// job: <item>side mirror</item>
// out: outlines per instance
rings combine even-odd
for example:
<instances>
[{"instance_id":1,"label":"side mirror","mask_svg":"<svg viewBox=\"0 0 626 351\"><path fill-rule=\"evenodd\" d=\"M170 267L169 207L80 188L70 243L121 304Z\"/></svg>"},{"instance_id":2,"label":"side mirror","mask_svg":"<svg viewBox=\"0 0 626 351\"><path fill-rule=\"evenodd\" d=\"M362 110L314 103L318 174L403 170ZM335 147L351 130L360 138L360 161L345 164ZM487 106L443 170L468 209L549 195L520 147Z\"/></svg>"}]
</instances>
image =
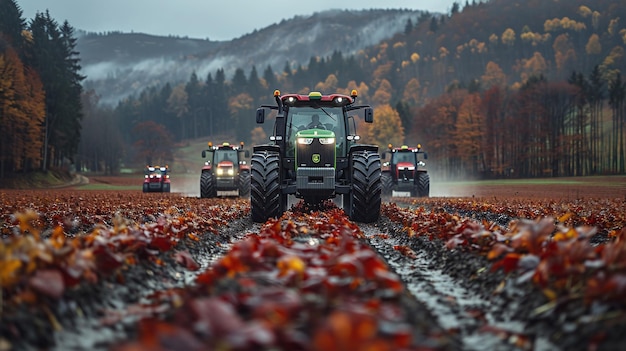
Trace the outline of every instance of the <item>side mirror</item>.
<instances>
[{"instance_id":1,"label":"side mirror","mask_svg":"<svg viewBox=\"0 0 626 351\"><path fill-rule=\"evenodd\" d=\"M364 111L364 119L366 123L372 123L373 121L373 110L371 107L367 107Z\"/></svg>"},{"instance_id":2,"label":"side mirror","mask_svg":"<svg viewBox=\"0 0 626 351\"><path fill-rule=\"evenodd\" d=\"M264 123L265 117L265 109L263 108L258 108L256 111L256 123L259 124L260 124Z\"/></svg>"},{"instance_id":3,"label":"side mirror","mask_svg":"<svg viewBox=\"0 0 626 351\"><path fill-rule=\"evenodd\" d=\"M428 156L426 152L424 152L424 159L428 159Z\"/></svg>"},{"instance_id":4,"label":"side mirror","mask_svg":"<svg viewBox=\"0 0 626 351\"><path fill-rule=\"evenodd\" d=\"M387 152L382 152L381 156L381 160L382 158L383 160L387 158Z\"/></svg>"},{"instance_id":5,"label":"side mirror","mask_svg":"<svg viewBox=\"0 0 626 351\"><path fill-rule=\"evenodd\" d=\"M249 150L245 150L245 154L244 152L245 157L250 157L250 154Z\"/></svg>"},{"instance_id":6,"label":"side mirror","mask_svg":"<svg viewBox=\"0 0 626 351\"><path fill-rule=\"evenodd\" d=\"M206 150L203 150L202 153L202 158L206 158Z\"/></svg>"}]
</instances>

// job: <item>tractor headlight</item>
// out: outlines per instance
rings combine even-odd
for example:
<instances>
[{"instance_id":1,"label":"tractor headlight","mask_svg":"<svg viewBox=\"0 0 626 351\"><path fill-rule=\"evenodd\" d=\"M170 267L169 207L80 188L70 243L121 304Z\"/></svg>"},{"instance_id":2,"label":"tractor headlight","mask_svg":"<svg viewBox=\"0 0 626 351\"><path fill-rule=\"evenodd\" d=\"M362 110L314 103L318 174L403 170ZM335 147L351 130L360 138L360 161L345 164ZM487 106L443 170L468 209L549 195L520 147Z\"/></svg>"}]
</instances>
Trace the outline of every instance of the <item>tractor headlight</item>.
<instances>
[{"instance_id":1,"label":"tractor headlight","mask_svg":"<svg viewBox=\"0 0 626 351\"><path fill-rule=\"evenodd\" d=\"M230 176L233 176L234 174L234 169L231 168L227 170L227 174Z\"/></svg>"},{"instance_id":2,"label":"tractor headlight","mask_svg":"<svg viewBox=\"0 0 626 351\"><path fill-rule=\"evenodd\" d=\"M331 138L333 137L329 138L319 138L319 142L322 144L326 145L330 144L334 144L335 142L335 138Z\"/></svg>"},{"instance_id":3,"label":"tractor headlight","mask_svg":"<svg viewBox=\"0 0 626 351\"><path fill-rule=\"evenodd\" d=\"M312 144L313 140L313 138L298 138L298 144L308 145Z\"/></svg>"},{"instance_id":4,"label":"tractor headlight","mask_svg":"<svg viewBox=\"0 0 626 351\"><path fill-rule=\"evenodd\" d=\"M224 170L220 168L218 168L216 172L218 176L219 175L220 176L224 174Z\"/></svg>"},{"instance_id":5,"label":"tractor headlight","mask_svg":"<svg viewBox=\"0 0 626 351\"><path fill-rule=\"evenodd\" d=\"M145 175L145 179L148 179L149 177L149 175Z\"/></svg>"},{"instance_id":6,"label":"tractor headlight","mask_svg":"<svg viewBox=\"0 0 626 351\"><path fill-rule=\"evenodd\" d=\"M404 170L407 170L412 171L416 168L412 166L408 166L410 167L405 167Z\"/></svg>"},{"instance_id":7,"label":"tractor headlight","mask_svg":"<svg viewBox=\"0 0 626 351\"><path fill-rule=\"evenodd\" d=\"M425 166L426 164L422 161L420 161L416 164L419 166Z\"/></svg>"}]
</instances>

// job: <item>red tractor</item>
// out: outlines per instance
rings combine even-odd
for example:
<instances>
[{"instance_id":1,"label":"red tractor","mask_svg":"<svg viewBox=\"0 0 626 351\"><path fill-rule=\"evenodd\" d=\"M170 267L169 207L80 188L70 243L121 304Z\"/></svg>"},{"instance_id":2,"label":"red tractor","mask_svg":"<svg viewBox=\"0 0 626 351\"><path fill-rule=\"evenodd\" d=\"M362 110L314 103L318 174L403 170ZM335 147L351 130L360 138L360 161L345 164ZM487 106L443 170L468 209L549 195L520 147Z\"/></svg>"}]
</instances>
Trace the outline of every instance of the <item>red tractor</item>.
<instances>
[{"instance_id":1,"label":"red tractor","mask_svg":"<svg viewBox=\"0 0 626 351\"><path fill-rule=\"evenodd\" d=\"M427 153L421 150L421 146L419 143L415 149L404 145L399 148L394 148L390 143L389 146L390 161L384 163L382 169L382 186L383 194L387 196L429 197L430 181L423 159L427 159ZM383 159L387 159L387 152L383 152Z\"/></svg>"},{"instance_id":2,"label":"red tractor","mask_svg":"<svg viewBox=\"0 0 626 351\"><path fill-rule=\"evenodd\" d=\"M168 173L168 166L146 166L143 185L143 192L170 192L171 187L170 181L170 177Z\"/></svg>"},{"instance_id":3,"label":"red tractor","mask_svg":"<svg viewBox=\"0 0 626 351\"><path fill-rule=\"evenodd\" d=\"M211 198L219 196L235 196L248 197L250 194L250 167L246 161L246 157L249 157L249 151L243 149L244 144L242 141L239 146L233 146L226 142L219 146L213 146L212 142L207 143L210 148L202 151L202 157L206 160L201 172L200 185L200 198Z\"/></svg>"}]
</instances>

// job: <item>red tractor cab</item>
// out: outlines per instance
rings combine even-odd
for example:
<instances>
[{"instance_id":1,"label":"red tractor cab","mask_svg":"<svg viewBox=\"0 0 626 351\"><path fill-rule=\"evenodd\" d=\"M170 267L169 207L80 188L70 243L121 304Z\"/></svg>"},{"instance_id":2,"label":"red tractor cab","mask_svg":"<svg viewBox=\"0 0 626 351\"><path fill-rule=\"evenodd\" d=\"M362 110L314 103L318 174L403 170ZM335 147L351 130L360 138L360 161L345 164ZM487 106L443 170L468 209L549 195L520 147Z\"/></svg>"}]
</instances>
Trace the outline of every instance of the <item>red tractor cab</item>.
<instances>
[{"instance_id":1,"label":"red tractor cab","mask_svg":"<svg viewBox=\"0 0 626 351\"><path fill-rule=\"evenodd\" d=\"M388 146L389 151L383 153L383 159L386 159L390 154L390 160L383 163L382 172L382 191L385 196L393 196L429 197L430 181L425 162L423 160L427 159L427 153L421 150L421 146L419 143L415 149L404 145L399 148L394 148L390 143Z\"/></svg>"},{"instance_id":2,"label":"red tractor cab","mask_svg":"<svg viewBox=\"0 0 626 351\"><path fill-rule=\"evenodd\" d=\"M239 146L234 146L226 142L219 146L215 146L210 142L208 143L209 149L202 150L202 156L205 162L201 172L200 185L200 198L211 198L219 196L236 196L247 197L250 193L250 167L245 159L249 156L249 151L243 149L245 143L241 142Z\"/></svg>"},{"instance_id":3,"label":"red tractor cab","mask_svg":"<svg viewBox=\"0 0 626 351\"><path fill-rule=\"evenodd\" d=\"M171 186L170 181L170 177L168 173L169 170L167 165L165 166L146 166L144 177L143 188L143 192L170 192Z\"/></svg>"}]
</instances>

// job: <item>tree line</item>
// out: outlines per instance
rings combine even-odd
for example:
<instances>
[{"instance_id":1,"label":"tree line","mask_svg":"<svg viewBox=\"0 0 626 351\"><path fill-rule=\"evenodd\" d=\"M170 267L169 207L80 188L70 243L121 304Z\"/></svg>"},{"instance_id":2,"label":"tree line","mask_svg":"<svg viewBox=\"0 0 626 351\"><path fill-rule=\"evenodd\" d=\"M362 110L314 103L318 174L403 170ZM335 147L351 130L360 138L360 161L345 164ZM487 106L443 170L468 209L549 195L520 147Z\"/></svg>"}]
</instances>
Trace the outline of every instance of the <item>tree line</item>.
<instances>
[{"instance_id":1,"label":"tree line","mask_svg":"<svg viewBox=\"0 0 626 351\"><path fill-rule=\"evenodd\" d=\"M77 151L80 138L82 113L81 96L83 92L81 82L84 78L80 73L79 54L75 51L76 43L73 27L66 21L59 25L48 12L38 13L28 24L23 18L21 9L14 0L1 0L0 5L0 136L0 178L13 173L47 169L61 166L65 163L71 163Z\"/></svg>"},{"instance_id":2,"label":"tree line","mask_svg":"<svg viewBox=\"0 0 626 351\"><path fill-rule=\"evenodd\" d=\"M97 91L84 92L78 104L84 116L77 129L82 141L74 149L74 161L79 169L115 173L123 163L169 162L173 144L191 139L229 137L251 144L265 142L272 131L268 123L259 128L254 122L254 109L262 103L272 103L272 90L306 93L315 89L325 93L359 91L359 101L375 106L374 125L359 124L358 129L363 141L381 146L420 143L429 154L429 167L445 178L482 177L537 177L625 173L624 159L625 87L620 74L626 66L626 28L619 18L626 18L626 9L616 5L619 1L599 0L588 6L580 0L560 4L536 0L493 0L485 2L466 2L464 8L456 4L448 15L433 15L425 13L414 21L408 21L404 32L354 55L346 56L338 50L328 57L311 57L307 65L289 62L276 72L272 66L239 68L229 75L221 68L201 78L194 72L186 82L173 82L147 88L112 107L99 105Z\"/></svg>"}]
</instances>

